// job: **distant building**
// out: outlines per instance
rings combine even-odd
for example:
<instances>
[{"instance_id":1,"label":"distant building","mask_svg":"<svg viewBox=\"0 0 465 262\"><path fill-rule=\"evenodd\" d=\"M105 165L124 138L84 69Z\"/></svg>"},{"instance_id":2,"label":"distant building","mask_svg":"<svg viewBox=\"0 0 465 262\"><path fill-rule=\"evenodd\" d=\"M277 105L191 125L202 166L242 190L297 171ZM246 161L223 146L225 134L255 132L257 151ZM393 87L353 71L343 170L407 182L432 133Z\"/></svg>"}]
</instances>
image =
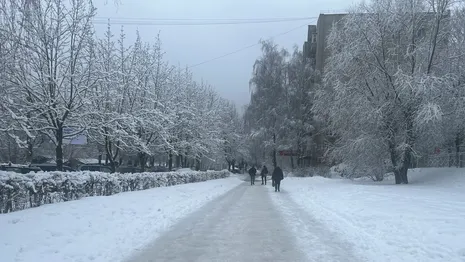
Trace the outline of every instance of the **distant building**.
<instances>
[{"instance_id":1,"label":"distant building","mask_svg":"<svg viewBox=\"0 0 465 262\"><path fill-rule=\"evenodd\" d=\"M319 15L317 25L308 25L308 35L303 47L303 53L306 58L312 59L316 70L320 72L321 77L324 73L325 63L330 54L327 48L327 39L331 31L332 27L349 13L333 13L323 14L325 13ZM434 21L435 13L433 12L426 12L422 18L423 19L421 28L417 31L419 35L424 35L431 31L434 26L431 21ZM446 17L450 17L450 9L443 15ZM447 43L448 39L444 37L443 42ZM362 14L366 16L371 14Z\"/></svg>"},{"instance_id":2,"label":"distant building","mask_svg":"<svg viewBox=\"0 0 465 262\"><path fill-rule=\"evenodd\" d=\"M304 44L303 49L304 56L313 60L315 64L315 69L319 71L322 75L323 72L325 61L329 55L329 53L326 47L326 40L330 33L332 27L336 23L342 19L346 14L320 14L316 25L308 25L308 33L307 40Z\"/></svg>"}]
</instances>

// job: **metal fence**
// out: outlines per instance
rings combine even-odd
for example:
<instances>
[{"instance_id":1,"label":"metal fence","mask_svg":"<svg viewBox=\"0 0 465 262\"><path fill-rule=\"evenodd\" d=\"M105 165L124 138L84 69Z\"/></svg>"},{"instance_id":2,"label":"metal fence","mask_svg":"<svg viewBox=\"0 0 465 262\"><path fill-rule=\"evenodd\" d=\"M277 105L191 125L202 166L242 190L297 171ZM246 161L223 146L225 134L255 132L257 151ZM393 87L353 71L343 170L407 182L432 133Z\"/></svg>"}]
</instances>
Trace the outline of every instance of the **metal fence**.
<instances>
[{"instance_id":1,"label":"metal fence","mask_svg":"<svg viewBox=\"0 0 465 262\"><path fill-rule=\"evenodd\" d=\"M422 156L417 158L412 161L412 167L465 167L465 147L461 147L459 152L455 152L456 148L448 148L439 152L432 154Z\"/></svg>"},{"instance_id":2,"label":"metal fence","mask_svg":"<svg viewBox=\"0 0 465 262\"><path fill-rule=\"evenodd\" d=\"M428 156L427 162L427 167L464 167L465 163L465 152L461 152L457 154L455 153L450 153L440 154Z\"/></svg>"}]
</instances>

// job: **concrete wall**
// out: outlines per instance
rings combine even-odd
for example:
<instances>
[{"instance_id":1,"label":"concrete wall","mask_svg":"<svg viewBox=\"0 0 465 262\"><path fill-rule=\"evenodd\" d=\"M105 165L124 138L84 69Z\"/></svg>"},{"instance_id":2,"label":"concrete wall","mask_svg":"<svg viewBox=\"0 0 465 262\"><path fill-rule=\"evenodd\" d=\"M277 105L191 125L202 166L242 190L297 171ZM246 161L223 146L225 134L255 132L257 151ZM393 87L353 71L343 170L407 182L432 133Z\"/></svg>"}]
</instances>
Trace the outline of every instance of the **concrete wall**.
<instances>
[{"instance_id":1,"label":"concrete wall","mask_svg":"<svg viewBox=\"0 0 465 262\"><path fill-rule=\"evenodd\" d=\"M305 57L315 59L316 55L316 51L317 45L316 39L314 39L313 38L317 36L317 29L316 25L310 25L309 24L308 29L307 41L304 42L303 51L304 58Z\"/></svg>"},{"instance_id":2,"label":"concrete wall","mask_svg":"<svg viewBox=\"0 0 465 262\"><path fill-rule=\"evenodd\" d=\"M326 47L327 47L326 40L330 33L334 23L336 23L343 18L346 14L320 14L317 24L317 35L316 58L316 69L323 75L324 71L325 60L329 57L329 53Z\"/></svg>"}]
</instances>

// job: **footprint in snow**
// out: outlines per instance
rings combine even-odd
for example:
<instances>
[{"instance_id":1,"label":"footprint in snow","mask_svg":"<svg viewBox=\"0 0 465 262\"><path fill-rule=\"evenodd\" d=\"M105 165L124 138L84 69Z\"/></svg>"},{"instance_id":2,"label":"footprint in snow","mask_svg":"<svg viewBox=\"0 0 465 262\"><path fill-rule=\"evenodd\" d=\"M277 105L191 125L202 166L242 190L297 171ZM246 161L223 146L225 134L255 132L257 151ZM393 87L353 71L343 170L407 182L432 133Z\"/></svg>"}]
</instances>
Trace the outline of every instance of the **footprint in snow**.
<instances>
[{"instance_id":1,"label":"footprint in snow","mask_svg":"<svg viewBox=\"0 0 465 262\"><path fill-rule=\"evenodd\" d=\"M21 220L18 218L14 219L13 219L8 222L11 224L16 224L20 222Z\"/></svg>"}]
</instances>

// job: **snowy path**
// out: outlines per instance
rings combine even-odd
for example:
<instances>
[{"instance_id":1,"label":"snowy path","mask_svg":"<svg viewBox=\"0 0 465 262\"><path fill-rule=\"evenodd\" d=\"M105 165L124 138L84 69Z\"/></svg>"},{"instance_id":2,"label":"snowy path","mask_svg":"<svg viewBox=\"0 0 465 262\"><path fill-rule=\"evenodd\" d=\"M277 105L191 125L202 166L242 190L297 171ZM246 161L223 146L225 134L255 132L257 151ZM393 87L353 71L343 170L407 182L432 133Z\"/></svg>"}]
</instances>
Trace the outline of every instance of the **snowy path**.
<instances>
[{"instance_id":1,"label":"snowy path","mask_svg":"<svg viewBox=\"0 0 465 262\"><path fill-rule=\"evenodd\" d=\"M302 253L297 250L293 239L283 226L284 222L279 212L275 209L265 188L258 183L254 186L244 183L218 199L212 202L177 225L173 230L162 236L154 243L131 260L135 262L150 261L306 261Z\"/></svg>"},{"instance_id":2,"label":"snowy path","mask_svg":"<svg viewBox=\"0 0 465 262\"><path fill-rule=\"evenodd\" d=\"M285 224L297 238L297 244L300 250L304 251L307 256L307 261L330 261L332 262L355 261L361 262L366 260L354 255L353 244L341 240L341 238L332 230L328 230L328 228L318 220L302 209L291 199L287 190L283 188L279 194L272 194L271 197L275 205L281 207L281 210L284 215L285 220L290 222ZM283 182L283 187L287 186Z\"/></svg>"},{"instance_id":3,"label":"snowy path","mask_svg":"<svg viewBox=\"0 0 465 262\"><path fill-rule=\"evenodd\" d=\"M331 234L325 237L325 229L306 213L292 203L290 198L280 193L271 192L271 185L263 186L257 181L255 186L250 186L247 182L237 187L218 199L208 204L179 223L170 231L163 235L150 245L127 261L134 262L163 261L324 261L356 261L337 242L337 238ZM308 230L305 234L311 238L306 248L298 244L295 237L296 233L289 224L298 226L300 230ZM315 256L307 257L303 248L311 249L316 248L322 250L315 250ZM278 198L283 197L282 201L274 203L271 198ZM281 212L276 209L281 205L288 206ZM325 243L330 245L325 247Z\"/></svg>"}]
</instances>

